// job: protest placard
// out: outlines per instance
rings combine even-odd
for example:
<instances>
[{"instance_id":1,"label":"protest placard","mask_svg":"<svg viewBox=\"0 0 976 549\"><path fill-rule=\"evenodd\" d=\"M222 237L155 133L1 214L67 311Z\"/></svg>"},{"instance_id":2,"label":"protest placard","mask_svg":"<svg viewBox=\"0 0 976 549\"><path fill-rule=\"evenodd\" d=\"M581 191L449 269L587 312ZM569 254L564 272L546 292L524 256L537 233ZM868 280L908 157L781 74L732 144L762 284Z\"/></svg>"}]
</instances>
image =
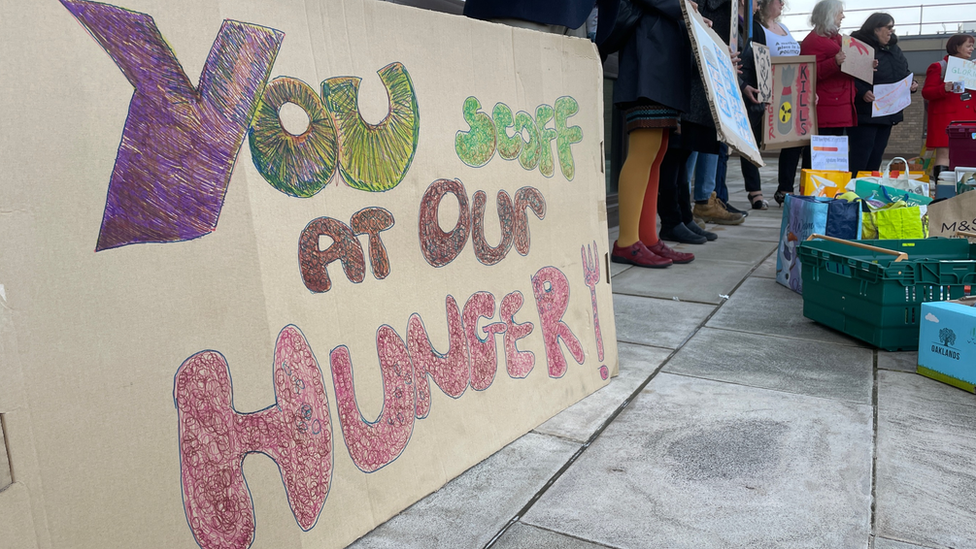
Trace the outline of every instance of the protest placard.
<instances>
[{"instance_id":1,"label":"protest placard","mask_svg":"<svg viewBox=\"0 0 976 549\"><path fill-rule=\"evenodd\" d=\"M815 135L811 137L811 164L813 170L826 170L833 171L848 172L849 159L848 136Z\"/></svg>"},{"instance_id":2,"label":"protest placard","mask_svg":"<svg viewBox=\"0 0 976 549\"><path fill-rule=\"evenodd\" d=\"M949 55L944 80L946 82L963 82L965 89L976 90L976 62L966 60L953 56Z\"/></svg>"},{"instance_id":3,"label":"protest placard","mask_svg":"<svg viewBox=\"0 0 976 549\"><path fill-rule=\"evenodd\" d=\"M0 409L15 482L0 494L0 547L141 548L339 548L354 540L609 381L617 366L608 252L603 142L603 82L598 53L591 42L376 1L364 0L191 2L62 0L4 3L3 111L7 113L0 148L5 180L0 192Z\"/></svg>"},{"instance_id":4,"label":"protest placard","mask_svg":"<svg viewBox=\"0 0 976 549\"><path fill-rule=\"evenodd\" d=\"M762 138L764 150L771 150L808 145L811 136L815 134L817 128L815 103L816 85L816 56L773 56L771 60L772 86L772 96L764 117Z\"/></svg>"},{"instance_id":5,"label":"protest placard","mask_svg":"<svg viewBox=\"0 0 976 549\"><path fill-rule=\"evenodd\" d=\"M758 90L757 97L760 103L769 103L772 99L772 92L773 84L770 51L764 44L753 43L753 52L757 78Z\"/></svg>"},{"instance_id":6,"label":"protest placard","mask_svg":"<svg viewBox=\"0 0 976 549\"><path fill-rule=\"evenodd\" d=\"M754 136L752 132L742 95L739 89L736 69L732 64L728 47L716 33L706 25L698 13L688 0L682 0L681 4L702 80L705 88L719 139L733 149L758 166L764 165Z\"/></svg>"},{"instance_id":7,"label":"protest placard","mask_svg":"<svg viewBox=\"0 0 976 549\"><path fill-rule=\"evenodd\" d=\"M906 78L898 82L890 84L881 84L875 85L873 91L875 98L872 104L872 117L879 117L899 113L911 105L911 88L914 76L913 74L909 74Z\"/></svg>"},{"instance_id":8,"label":"protest placard","mask_svg":"<svg viewBox=\"0 0 976 549\"><path fill-rule=\"evenodd\" d=\"M849 74L870 84L873 84L875 53L873 47L859 40L848 35L842 35L842 49L846 57L844 61L841 65L842 72Z\"/></svg>"}]
</instances>

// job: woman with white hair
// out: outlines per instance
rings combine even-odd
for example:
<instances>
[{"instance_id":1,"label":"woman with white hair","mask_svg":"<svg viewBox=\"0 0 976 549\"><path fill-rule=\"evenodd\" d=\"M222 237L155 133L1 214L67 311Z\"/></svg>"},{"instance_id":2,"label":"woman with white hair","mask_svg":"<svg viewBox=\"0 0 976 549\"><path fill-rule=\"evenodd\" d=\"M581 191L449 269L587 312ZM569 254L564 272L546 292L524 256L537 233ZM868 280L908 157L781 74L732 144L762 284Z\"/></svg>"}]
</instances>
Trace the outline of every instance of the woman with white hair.
<instances>
[{"instance_id":1,"label":"woman with white hair","mask_svg":"<svg viewBox=\"0 0 976 549\"><path fill-rule=\"evenodd\" d=\"M842 49L842 41L840 33L840 24L844 17L844 9L841 0L822 0L815 5L811 17L811 23L814 28L801 43L801 55L815 55L817 63L817 113L818 133L822 135L845 135L846 128L857 126L857 114L854 106L855 94L854 77L842 72L840 68L846 57Z\"/></svg>"}]
</instances>

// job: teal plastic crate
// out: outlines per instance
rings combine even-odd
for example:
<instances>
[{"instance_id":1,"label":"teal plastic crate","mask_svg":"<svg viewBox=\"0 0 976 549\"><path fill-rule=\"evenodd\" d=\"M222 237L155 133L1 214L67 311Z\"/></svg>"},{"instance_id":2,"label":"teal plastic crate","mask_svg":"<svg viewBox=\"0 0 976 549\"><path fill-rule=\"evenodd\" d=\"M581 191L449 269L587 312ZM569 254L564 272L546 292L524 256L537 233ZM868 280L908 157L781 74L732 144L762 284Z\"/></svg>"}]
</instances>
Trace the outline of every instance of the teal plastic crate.
<instances>
[{"instance_id":1,"label":"teal plastic crate","mask_svg":"<svg viewBox=\"0 0 976 549\"><path fill-rule=\"evenodd\" d=\"M885 350L918 350L921 303L961 298L968 293L970 285L976 293L976 246L963 239L932 238L923 240L876 240L852 241L876 248L871 250L856 247L847 241L812 240L802 243L798 250L802 268L804 316ZM893 253L904 252L908 257L898 261Z\"/></svg>"}]
</instances>

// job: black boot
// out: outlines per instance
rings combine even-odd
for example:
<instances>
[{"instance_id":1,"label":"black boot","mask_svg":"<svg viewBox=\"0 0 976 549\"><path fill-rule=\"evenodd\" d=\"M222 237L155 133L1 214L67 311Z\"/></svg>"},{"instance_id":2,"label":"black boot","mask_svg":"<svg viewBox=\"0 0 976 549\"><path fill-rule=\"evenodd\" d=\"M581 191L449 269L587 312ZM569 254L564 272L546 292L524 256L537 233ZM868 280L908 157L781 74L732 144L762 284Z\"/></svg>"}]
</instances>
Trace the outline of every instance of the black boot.
<instances>
[{"instance_id":1,"label":"black boot","mask_svg":"<svg viewBox=\"0 0 976 549\"><path fill-rule=\"evenodd\" d=\"M675 242L691 244L703 244L707 242L707 237L695 233L683 224L679 224L670 228L662 227L660 231L660 238L664 240Z\"/></svg>"},{"instance_id":2,"label":"black boot","mask_svg":"<svg viewBox=\"0 0 976 549\"><path fill-rule=\"evenodd\" d=\"M695 234L706 238L707 241L713 241L717 239L717 235L716 234L703 229L693 222L685 223L685 227Z\"/></svg>"}]
</instances>

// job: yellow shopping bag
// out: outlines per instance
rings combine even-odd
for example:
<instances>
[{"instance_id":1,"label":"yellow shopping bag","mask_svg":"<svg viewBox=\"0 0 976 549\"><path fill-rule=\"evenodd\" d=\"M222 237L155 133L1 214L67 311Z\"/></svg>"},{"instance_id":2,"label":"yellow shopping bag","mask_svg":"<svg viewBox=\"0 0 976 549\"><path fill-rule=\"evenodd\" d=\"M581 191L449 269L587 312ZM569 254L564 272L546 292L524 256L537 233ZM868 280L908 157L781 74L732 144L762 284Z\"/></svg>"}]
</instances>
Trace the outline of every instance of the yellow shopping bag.
<instances>
[{"instance_id":1,"label":"yellow shopping bag","mask_svg":"<svg viewBox=\"0 0 976 549\"><path fill-rule=\"evenodd\" d=\"M851 172L820 170L802 169L800 183L800 194L804 196L811 196L832 197L845 192L845 186L851 181Z\"/></svg>"}]
</instances>

